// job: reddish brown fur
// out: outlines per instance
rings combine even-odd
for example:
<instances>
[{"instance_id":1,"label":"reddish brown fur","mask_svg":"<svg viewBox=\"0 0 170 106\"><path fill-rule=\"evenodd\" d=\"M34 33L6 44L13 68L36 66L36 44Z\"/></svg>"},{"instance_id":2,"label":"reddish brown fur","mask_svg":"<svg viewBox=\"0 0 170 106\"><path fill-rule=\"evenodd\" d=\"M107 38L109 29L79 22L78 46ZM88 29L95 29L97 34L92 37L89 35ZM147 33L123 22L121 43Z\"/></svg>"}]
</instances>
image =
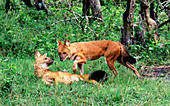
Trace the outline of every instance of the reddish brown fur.
<instances>
[{"instance_id":1,"label":"reddish brown fur","mask_svg":"<svg viewBox=\"0 0 170 106\"><path fill-rule=\"evenodd\" d=\"M70 41L67 39L64 44L59 40L58 41L58 48L57 50L61 61L65 61L65 59L73 60L74 61L73 68L74 73L78 72L77 71L77 65L78 65L80 72L80 74L83 74L83 64L86 64L87 62L87 60L94 60L98 59L102 56L106 56L105 57L107 64L109 67L113 72L115 76L118 74L118 73L114 65L114 61L117 60L123 65L124 65L129 68L132 69L139 79L140 76L138 72L135 68L135 67L130 64L131 63L129 59L130 58L135 59L129 55L126 50L122 44L117 42L105 40L97 41L83 42L79 42L70 44Z\"/></svg>"},{"instance_id":2,"label":"reddish brown fur","mask_svg":"<svg viewBox=\"0 0 170 106\"><path fill-rule=\"evenodd\" d=\"M44 80L47 85L52 85L55 80L55 84L58 85L58 82L60 82L64 84L70 84L74 82L75 81L83 80L83 81L91 83L98 84L100 86L102 85L97 82L98 81L92 80L88 80L89 76L90 75L82 75L74 74L66 72L59 71L55 72L50 71L49 69L49 65L51 65L53 63L54 59L47 57L46 58L47 54L42 55L37 51L35 54L35 61L34 68L35 74L39 79L42 78L43 82Z\"/></svg>"}]
</instances>

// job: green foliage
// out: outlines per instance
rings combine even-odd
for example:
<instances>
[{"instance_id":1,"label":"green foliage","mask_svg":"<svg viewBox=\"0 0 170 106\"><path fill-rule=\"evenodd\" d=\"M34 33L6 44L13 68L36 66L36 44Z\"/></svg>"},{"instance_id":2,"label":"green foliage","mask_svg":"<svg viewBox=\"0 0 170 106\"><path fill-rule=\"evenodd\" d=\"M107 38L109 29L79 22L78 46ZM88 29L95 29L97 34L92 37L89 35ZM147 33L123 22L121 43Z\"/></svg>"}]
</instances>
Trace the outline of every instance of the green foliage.
<instances>
[{"instance_id":1,"label":"green foliage","mask_svg":"<svg viewBox=\"0 0 170 106\"><path fill-rule=\"evenodd\" d=\"M153 39L154 38L150 36L153 34L149 33L145 33L147 34L147 37L145 39L145 43L144 47L141 43L141 45L138 44L129 46L131 47L132 54L138 56L139 56L139 61L143 61L143 62L148 64L145 65L158 65L167 64L168 66L169 62L168 60L169 56L169 47L170 43L165 41L164 42L162 41L155 42Z\"/></svg>"},{"instance_id":2,"label":"green foliage","mask_svg":"<svg viewBox=\"0 0 170 106\"><path fill-rule=\"evenodd\" d=\"M29 8L23 5L20 6L23 6L18 9L20 10L14 11L8 11L8 13L6 13L1 9L0 15L1 15L0 19L2 24L1 23L0 31L1 29L0 45L2 54L0 55L5 56L17 56L21 57L28 56L32 56L33 53L38 50L43 51L56 51L57 45L56 41L57 39L64 40L67 38L71 40L71 42L82 41L99 40L106 39L110 40L111 39L115 41L118 41L120 33L119 24L117 25L113 24L113 21L121 24L121 18L116 18L116 17L120 17L120 13L116 15L114 19L109 19L113 15L111 14L107 14L115 11L119 12L115 7L111 7L108 12L106 9L103 13L103 17L106 22L104 23L96 21L91 21L91 22L88 26L89 28L86 33L83 33L82 29L78 27L78 26L74 20L69 21L65 22L61 22L55 25L49 29L48 28L42 31L40 31L44 28L57 21L63 20L66 18L70 18L75 16L71 13L65 10L57 11L53 14L48 15L42 11L36 11L35 9ZM81 9L82 5L78 5L73 7L73 10L81 15ZM63 6L64 4L59 6L61 7L59 8L68 8ZM83 19L81 23L85 25L85 21ZM109 22L112 20L111 24ZM67 34L67 37L64 35ZM53 8L55 7L51 7L49 8ZM120 10L123 11L123 9ZM106 7L101 7L104 8Z\"/></svg>"},{"instance_id":3,"label":"green foliage","mask_svg":"<svg viewBox=\"0 0 170 106\"><path fill-rule=\"evenodd\" d=\"M124 4L120 4L117 6L112 6L113 4L108 1L104 1L106 4L101 7L103 11L102 15L104 22L100 22L93 20L89 20L89 24L87 26L87 30L85 33L80 27L75 20L68 21L64 22L60 22L54 25L53 27L45 29L43 28L49 27L52 23L66 19L71 18L75 16L70 12L63 9L68 9L67 3L61 3L57 8L62 10L56 11L56 7L50 6L49 9L54 10L52 14L47 15L44 11L36 11L35 9L26 7L25 5L21 4L17 1L18 10L9 11L6 13L1 9L0 16L1 23L0 30L1 30L0 45L1 56L13 56L22 58L26 56L33 56L34 51L47 51L51 54L56 54L57 42L57 38L63 41L68 38L72 42L86 41L97 40L101 40L105 39L108 40L119 41L121 33L120 29L123 25L122 17L124 10ZM150 64L157 63L160 61L167 61L168 56L169 52L168 45L166 39L168 39L168 26L164 26L164 30L160 32L161 39L158 43L154 43L150 38L146 40L146 44L144 48L142 45L132 45L131 53L134 55L143 57L141 59ZM75 6L73 6L73 11L81 15L82 13L82 4L74 1ZM138 5L134 14L135 16L135 22L139 22L138 18L139 4L135 4ZM163 12L159 13L161 17L160 18L161 22L167 15ZM86 21L79 19L84 28L86 23ZM155 59L158 53L163 54L159 58ZM160 43L161 44L165 45L161 48L159 48ZM1 4L1 8L3 8L3 4ZM110 7L106 9L107 5Z\"/></svg>"}]
</instances>

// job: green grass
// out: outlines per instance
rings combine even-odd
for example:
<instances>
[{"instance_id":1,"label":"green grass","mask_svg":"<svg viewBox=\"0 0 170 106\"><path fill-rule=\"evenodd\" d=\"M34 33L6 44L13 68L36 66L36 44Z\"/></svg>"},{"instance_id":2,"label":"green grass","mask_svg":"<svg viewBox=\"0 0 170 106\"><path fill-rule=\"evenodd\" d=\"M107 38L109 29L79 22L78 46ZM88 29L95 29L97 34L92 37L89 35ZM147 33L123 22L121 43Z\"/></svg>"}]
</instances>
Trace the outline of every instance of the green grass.
<instances>
[{"instance_id":1,"label":"green grass","mask_svg":"<svg viewBox=\"0 0 170 106\"><path fill-rule=\"evenodd\" d=\"M95 85L87 83L81 82L77 82L70 85L64 85L60 83L58 86L48 86L34 75L34 59L30 59L9 58L9 61L1 62L0 69L0 105L57 105L115 105L168 105L170 97L170 85L169 81L165 81L164 79L160 80L142 79L137 79L133 72L120 64L116 63L116 67L119 73L115 79L112 73L109 69L105 63L104 58L94 61L89 61L85 66L85 74L90 73L95 70L102 69L106 71L109 75L108 81L104 82L102 87ZM62 70L65 69L69 72L73 73L71 68L72 66L72 61L66 60L65 62L61 62L56 57L55 63L49 69L53 71L57 70L57 67L61 68Z\"/></svg>"}]
</instances>

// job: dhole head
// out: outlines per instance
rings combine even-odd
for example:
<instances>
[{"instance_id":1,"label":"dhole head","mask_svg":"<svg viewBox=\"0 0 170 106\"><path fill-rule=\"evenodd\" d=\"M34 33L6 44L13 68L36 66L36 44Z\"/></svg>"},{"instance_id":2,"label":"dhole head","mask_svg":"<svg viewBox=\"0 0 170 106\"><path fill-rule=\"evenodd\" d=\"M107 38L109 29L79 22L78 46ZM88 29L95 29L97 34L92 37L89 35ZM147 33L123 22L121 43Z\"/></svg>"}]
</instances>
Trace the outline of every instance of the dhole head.
<instances>
[{"instance_id":1,"label":"dhole head","mask_svg":"<svg viewBox=\"0 0 170 106\"><path fill-rule=\"evenodd\" d=\"M39 54L41 53L37 51L35 54L35 63L40 64L47 64L45 65L50 66L54 61L54 59L52 58L47 57L47 53L46 53L43 55Z\"/></svg>"},{"instance_id":2,"label":"dhole head","mask_svg":"<svg viewBox=\"0 0 170 106\"><path fill-rule=\"evenodd\" d=\"M58 40L58 46L57 51L60 58L60 61L64 61L68 58L70 58L71 54L71 50L69 49L70 43L70 41L68 39L64 41L66 42L63 44L58 38L57 42Z\"/></svg>"}]
</instances>

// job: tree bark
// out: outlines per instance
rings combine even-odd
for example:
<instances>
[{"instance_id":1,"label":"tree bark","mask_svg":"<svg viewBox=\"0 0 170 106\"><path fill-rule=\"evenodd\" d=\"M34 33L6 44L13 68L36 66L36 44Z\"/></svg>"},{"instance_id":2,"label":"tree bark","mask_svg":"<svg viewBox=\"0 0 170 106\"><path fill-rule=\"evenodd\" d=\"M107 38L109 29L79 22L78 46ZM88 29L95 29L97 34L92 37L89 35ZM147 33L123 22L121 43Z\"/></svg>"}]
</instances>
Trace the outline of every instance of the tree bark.
<instances>
[{"instance_id":1,"label":"tree bark","mask_svg":"<svg viewBox=\"0 0 170 106\"><path fill-rule=\"evenodd\" d=\"M155 20L149 17L149 1L147 0L142 0L141 3L141 9L140 13L142 17L142 28L143 32L142 30L142 36L144 36L146 32L151 31L153 27L154 28L157 28L157 25ZM150 37L154 37L152 38L156 41L158 41L158 39L157 34L153 34L155 35L151 35ZM139 36L141 36L140 34ZM142 41L144 41L143 39Z\"/></svg>"},{"instance_id":2,"label":"tree bark","mask_svg":"<svg viewBox=\"0 0 170 106\"><path fill-rule=\"evenodd\" d=\"M134 42L135 40L134 44L140 44L144 45L145 44L145 40L144 33L145 35L144 31L143 27L144 29L144 24L143 23L141 14L139 14L139 26L142 26L140 27L136 26L134 27L135 31L135 36L134 40L135 38Z\"/></svg>"},{"instance_id":3,"label":"tree bark","mask_svg":"<svg viewBox=\"0 0 170 106\"><path fill-rule=\"evenodd\" d=\"M6 13L11 9L15 10L15 0L6 0L5 7ZM11 1L12 1L12 2L11 3Z\"/></svg>"},{"instance_id":4,"label":"tree bark","mask_svg":"<svg viewBox=\"0 0 170 106\"><path fill-rule=\"evenodd\" d=\"M149 4L147 0L142 0L141 5L141 11L143 22L144 20L147 24L146 28L145 29L149 26L150 27L155 28L156 27L156 23L153 19L149 17ZM148 28L148 30L149 30L149 29Z\"/></svg>"},{"instance_id":5,"label":"tree bark","mask_svg":"<svg viewBox=\"0 0 170 106\"><path fill-rule=\"evenodd\" d=\"M100 1L98 0L90 0L90 4L92 11L92 13L94 17L98 17L101 18L101 11L100 7L101 9Z\"/></svg>"},{"instance_id":6,"label":"tree bark","mask_svg":"<svg viewBox=\"0 0 170 106\"><path fill-rule=\"evenodd\" d=\"M121 43L127 47L129 47L127 46L133 43L134 33L134 28L133 24L134 20L134 14L135 4L135 0L128 0L127 2L127 6L126 10L123 15L123 29L120 31L122 31L122 35L120 41Z\"/></svg>"},{"instance_id":7,"label":"tree bark","mask_svg":"<svg viewBox=\"0 0 170 106\"><path fill-rule=\"evenodd\" d=\"M83 0L83 15L86 16L90 15L90 4L89 0Z\"/></svg>"},{"instance_id":8,"label":"tree bark","mask_svg":"<svg viewBox=\"0 0 170 106\"><path fill-rule=\"evenodd\" d=\"M10 0L6 0L5 8L6 10L6 14L10 8L10 2L11 4Z\"/></svg>"},{"instance_id":9,"label":"tree bark","mask_svg":"<svg viewBox=\"0 0 170 106\"><path fill-rule=\"evenodd\" d=\"M101 11L100 7L101 9L100 1L98 0L83 0L83 15L90 15L90 8L92 11L92 13L94 17L98 17L101 18Z\"/></svg>"},{"instance_id":10,"label":"tree bark","mask_svg":"<svg viewBox=\"0 0 170 106\"><path fill-rule=\"evenodd\" d=\"M33 7L33 5L32 5L30 0L23 0L23 2L24 2L26 6L31 7Z\"/></svg>"},{"instance_id":11,"label":"tree bark","mask_svg":"<svg viewBox=\"0 0 170 106\"><path fill-rule=\"evenodd\" d=\"M44 0L36 0L35 5L35 6L38 11L41 10L45 10L46 13L48 13L48 10L44 2Z\"/></svg>"},{"instance_id":12,"label":"tree bark","mask_svg":"<svg viewBox=\"0 0 170 106\"><path fill-rule=\"evenodd\" d=\"M154 11L154 0L152 0L151 4L150 5L150 17L154 20L156 21L157 19L157 12Z\"/></svg>"}]
</instances>

